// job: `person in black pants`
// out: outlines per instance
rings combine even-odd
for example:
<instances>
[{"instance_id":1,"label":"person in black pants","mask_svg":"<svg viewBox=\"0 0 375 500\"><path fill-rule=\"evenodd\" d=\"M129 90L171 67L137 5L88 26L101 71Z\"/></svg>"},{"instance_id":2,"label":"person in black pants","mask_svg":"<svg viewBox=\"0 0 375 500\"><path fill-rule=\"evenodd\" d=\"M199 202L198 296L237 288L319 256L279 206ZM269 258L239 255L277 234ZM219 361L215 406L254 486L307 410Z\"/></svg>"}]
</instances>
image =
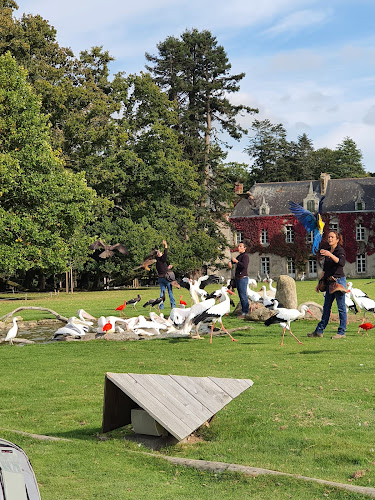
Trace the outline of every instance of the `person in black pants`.
<instances>
[{"instance_id":1,"label":"person in black pants","mask_svg":"<svg viewBox=\"0 0 375 500\"><path fill-rule=\"evenodd\" d=\"M229 263L229 268L232 269L232 263L236 264L235 276L236 286L239 296L241 304L242 314L243 319L247 314L249 310L249 303L247 294L248 278L248 274L249 256L246 252L246 247L243 243L239 243L237 249L239 253L236 259L234 256Z\"/></svg>"}]
</instances>

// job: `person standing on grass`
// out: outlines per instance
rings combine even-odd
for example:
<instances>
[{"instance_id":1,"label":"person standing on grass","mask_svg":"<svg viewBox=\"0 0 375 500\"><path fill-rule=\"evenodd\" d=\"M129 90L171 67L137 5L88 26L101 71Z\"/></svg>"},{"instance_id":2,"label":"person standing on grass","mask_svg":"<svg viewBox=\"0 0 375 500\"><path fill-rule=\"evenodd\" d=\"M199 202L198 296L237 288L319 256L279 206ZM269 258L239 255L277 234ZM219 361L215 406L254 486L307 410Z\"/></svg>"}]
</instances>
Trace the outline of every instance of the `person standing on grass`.
<instances>
[{"instance_id":1,"label":"person standing on grass","mask_svg":"<svg viewBox=\"0 0 375 500\"><path fill-rule=\"evenodd\" d=\"M345 339L345 334L347 323L347 313L345 305L345 293L339 291L329 294L329 280L332 276L337 283L346 288L346 278L344 272L344 267L346 259L345 251L343 247L343 239L341 234L334 230L330 230L327 237L328 247L321 249L320 253L324 258L323 273L321 277L325 279L326 285L325 298L323 308L323 312L321 320L316 327L315 331L308 334L308 337L323 337L323 332L329 321L333 302L336 299L340 322L337 334L331 337L331 339ZM315 292L319 292L318 284Z\"/></svg>"},{"instance_id":2,"label":"person standing on grass","mask_svg":"<svg viewBox=\"0 0 375 500\"><path fill-rule=\"evenodd\" d=\"M175 308L176 306L175 300L173 295L172 286L171 282L166 279L166 274L171 268L172 270L173 265L168 265L166 261L167 261L168 247L166 240L163 240L164 250L163 254L160 250L157 251L156 258L156 268L158 275L158 282L161 291L160 296L161 298L167 288L168 292L171 306L171 308ZM159 309L164 309L164 304L163 302L159 305Z\"/></svg>"},{"instance_id":3,"label":"person standing on grass","mask_svg":"<svg viewBox=\"0 0 375 500\"><path fill-rule=\"evenodd\" d=\"M247 295L248 278L248 274L249 256L246 252L246 247L243 243L239 243L237 249L239 253L238 258L232 257L232 258L228 265L231 270L233 266L232 262L236 264L235 275L236 288L237 288L241 304L242 313L240 317L245 318L249 310L249 303Z\"/></svg>"}]
</instances>

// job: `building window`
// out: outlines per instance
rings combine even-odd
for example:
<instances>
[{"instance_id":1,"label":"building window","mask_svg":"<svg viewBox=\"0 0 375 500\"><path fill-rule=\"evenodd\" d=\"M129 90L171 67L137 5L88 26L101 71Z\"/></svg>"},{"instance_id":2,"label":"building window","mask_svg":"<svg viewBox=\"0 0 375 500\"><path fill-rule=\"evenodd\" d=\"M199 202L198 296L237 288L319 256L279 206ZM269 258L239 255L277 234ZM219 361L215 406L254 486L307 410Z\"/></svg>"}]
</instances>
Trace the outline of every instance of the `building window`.
<instances>
[{"instance_id":1,"label":"building window","mask_svg":"<svg viewBox=\"0 0 375 500\"><path fill-rule=\"evenodd\" d=\"M245 240L243 238L243 233L237 231L236 233L235 240L236 238L236 243L237 245Z\"/></svg>"},{"instance_id":2,"label":"building window","mask_svg":"<svg viewBox=\"0 0 375 500\"><path fill-rule=\"evenodd\" d=\"M264 207L262 207L260 213L261 211L261 215L266 215L266 208Z\"/></svg>"},{"instance_id":3,"label":"building window","mask_svg":"<svg viewBox=\"0 0 375 500\"><path fill-rule=\"evenodd\" d=\"M357 255L356 258L356 265L357 273L365 273L366 271L366 258L365 254L361 254L363 255Z\"/></svg>"},{"instance_id":4,"label":"building window","mask_svg":"<svg viewBox=\"0 0 375 500\"><path fill-rule=\"evenodd\" d=\"M360 211L361 211L365 209L365 205L363 201L361 200L359 200L355 202L355 210Z\"/></svg>"},{"instance_id":5,"label":"building window","mask_svg":"<svg viewBox=\"0 0 375 500\"><path fill-rule=\"evenodd\" d=\"M286 242L289 243L293 243L294 241L294 233L293 226L286 226Z\"/></svg>"},{"instance_id":6,"label":"building window","mask_svg":"<svg viewBox=\"0 0 375 500\"><path fill-rule=\"evenodd\" d=\"M314 233L315 232L312 231L308 232L306 236L306 240L307 242L312 244L313 242L314 237Z\"/></svg>"},{"instance_id":7,"label":"building window","mask_svg":"<svg viewBox=\"0 0 375 500\"><path fill-rule=\"evenodd\" d=\"M314 276L314 278L317 274L317 264L316 259L312 258L310 258L308 262L308 268L309 276Z\"/></svg>"},{"instance_id":8,"label":"building window","mask_svg":"<svg viewBox=\"0 0 375 500\"><path fill-rule=\"evenodd\" d=\"M306 206L307 210L309 210L311 212L315 212L315 201L313 200L308 200Z\"/></svg>"},{"instance_id":9,"label":"building window","mask_svg":"<svg viewBox=\"0 0 375 500\"><path fill-rule=\"evenodd\" d=\"M338 223L330 223L329 225L329 229L334 231L338 231Z\"/></svg>"},{"instance_id":10,"label":"building window","mask_svg":"<svg viewBox=\"0 0 375 500\"><path fill-rule=\"evenodd\" d=\"M287 262L287 274L290 276L295 277L295 262L293 258L292 257L288 257Z\"/></svg>"},{"instance_id":11,"label":"building window","mask_svg":"<svg viewBox=\"0 0 375 500\"><path fill-rule=\"evenodd\" d=\"M262 229L261 232L261 244L263 244L264 245L269 243L268 238L268 233L267 229Z\"/></svg>"},{"instance_id":12,"label":"building window","mask_svg":"<svg viewBox=\"0 0 375 500\"><path fill-rule=\"evenodd\" d=\"M363 225L363 224L360 223L356 225L356 240L359 241L364 241L365 239L365 229Z\"/></svg>"},{"instance_id":13,"label":"building window","mask_svg":"<svg viewBox=\"0 0 375 500\"><path fill-rule=\"evenodd\" d=\"M265 276L270 274L270 258L268 257L261 257L261 271L262 275L266 275Z\"/></svg>"}]
</instances>

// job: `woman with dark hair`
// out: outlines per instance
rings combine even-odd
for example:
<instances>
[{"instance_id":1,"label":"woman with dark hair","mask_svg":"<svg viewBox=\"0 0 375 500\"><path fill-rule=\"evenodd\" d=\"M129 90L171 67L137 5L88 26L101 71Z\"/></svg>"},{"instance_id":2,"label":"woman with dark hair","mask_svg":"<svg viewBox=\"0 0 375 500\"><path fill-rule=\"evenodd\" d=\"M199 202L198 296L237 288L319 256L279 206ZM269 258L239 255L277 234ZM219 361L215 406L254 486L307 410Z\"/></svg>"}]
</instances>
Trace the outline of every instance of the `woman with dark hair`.
<instances>
[{"instance_id":1,"label":"woman with dark hair","mask_svg":"<svg viewBox=\"0 0 375 500\"><path fill-rule=\"evenodd\" d=\"M320 250L320 254L324 257L323 273L321 277L325 281L326 285L325 297L322 317L314 332L308 334L308 337L323 337L323 332L329 321L333 302L336 299L340 322L337 334L331 337L331 339L345 339L345 333L347 322L347 314L345 304L345 299L346 279L343 268L345 264L346 258L345 251L343 247L343 239L341 234L334 230L330 230L327 237L328 245ZM329 282L335 281L342 286L342 291L329 292ZM316 292L319 292L319 285L316 285Z\"/></svg>"}]
</instances>

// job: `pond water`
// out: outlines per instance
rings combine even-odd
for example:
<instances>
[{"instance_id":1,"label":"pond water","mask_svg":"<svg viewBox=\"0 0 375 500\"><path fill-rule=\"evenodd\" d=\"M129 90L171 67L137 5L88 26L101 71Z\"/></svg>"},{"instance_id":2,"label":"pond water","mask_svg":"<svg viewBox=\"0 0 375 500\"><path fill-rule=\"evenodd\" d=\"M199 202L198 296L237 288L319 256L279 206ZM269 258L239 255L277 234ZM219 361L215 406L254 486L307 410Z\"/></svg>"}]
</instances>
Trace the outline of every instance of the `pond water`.
<instances>
[{"instance_id":1,"label":"pond water","mask_svg":"<svg viewBox=\"0 0 375 500\"><path fill-rule=\"evenodd\" d=\"M52 337L54 333L59 327L54 325L40 325L34 326L20 325L17 336L18 339L26 339L32 341L36 343L43 343L52 342Z\"/></svg>"}]
</instances>

